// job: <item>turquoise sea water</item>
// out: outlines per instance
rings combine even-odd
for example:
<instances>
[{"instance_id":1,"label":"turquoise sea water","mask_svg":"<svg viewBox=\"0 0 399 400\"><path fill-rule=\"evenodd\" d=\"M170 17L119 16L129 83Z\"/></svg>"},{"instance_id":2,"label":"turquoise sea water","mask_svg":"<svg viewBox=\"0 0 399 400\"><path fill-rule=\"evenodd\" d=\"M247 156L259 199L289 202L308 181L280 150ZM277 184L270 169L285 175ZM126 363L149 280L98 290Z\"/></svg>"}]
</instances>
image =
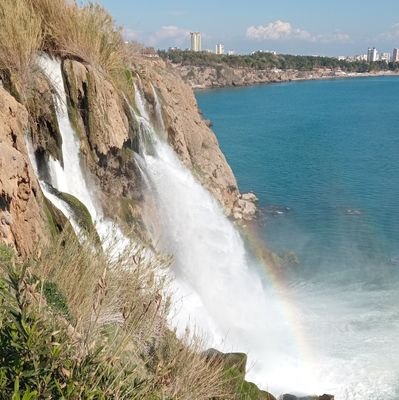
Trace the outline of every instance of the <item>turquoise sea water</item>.
<instances>
[{"instance_id":1,"label":"turquoise sea water","mask_svg":"<svg viewBox=\"0 0 399 400\"><path fill-rule=\"evenodd\" d=\"M205 117L211 119L221 147L237 178L241 191L254 191L260 199L262 232L269 247L278 253L294 250L301 263L290 271L288 283L305 328L308 342L331 375L321 389L334 389L338 399L399 399L399 345L396 337L399 327L399 80L394 77L373 78L289 83L196 92L197 99Z\"/></svg>"}]
</instances>

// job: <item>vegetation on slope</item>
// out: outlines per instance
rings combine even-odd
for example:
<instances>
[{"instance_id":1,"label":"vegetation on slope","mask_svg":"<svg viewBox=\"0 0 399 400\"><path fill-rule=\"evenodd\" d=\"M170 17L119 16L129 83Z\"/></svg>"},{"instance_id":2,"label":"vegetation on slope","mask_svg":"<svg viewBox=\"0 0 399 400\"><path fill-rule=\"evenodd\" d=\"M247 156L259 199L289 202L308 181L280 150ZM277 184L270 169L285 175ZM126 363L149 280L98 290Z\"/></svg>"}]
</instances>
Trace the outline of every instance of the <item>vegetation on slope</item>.
<instances>
[{"instance_id":1,"label":"vegetation on slope","mask_svg":"<svg viewBox=\"0 0 399 400\"><path fill-rule=\"evenodd\" d=\"M41 18L33 12L32 7L28 1L24 0L2 0L0 3L0 19L1 23L0 36L0 76L5 83L11 86L11 76L15 78L16 82L14 84L21 88L28 86L32 78L32 71L35 65L35 61L38 52L41 48L43 39L42 24Z\"/></svg>"},{"instance_id":2,"label":"vegetation on slope","mask_svg":"<svg viewBox=\"0 0 399 400\"><path fill-rule=\"evenodd\" d=\"M363 72L392 70L399 71L399 63L393 63L379 62L371 63L356 61L358 62L350 62L331 57L311 56L303 56L287 55L259 52L249 55L217 55L212 53L172 50L168 51L159 51L159 54L162 58L167 59L173 63L178 64L198 66L210 66L215 67L219 65L226 65L233 68L251 68L257 70L268 70L273 69L290 70L309 71L320 68L340 69L347 72Z\"/></svg>"},{"instance_id":3,"label":"vegetation on slope","mask_svg":"<svg viewBox=\"0 0 399 400\"><path fill-rule=\"evenodd\" d=\"M106 77L112 80L118 88L124 88L129 82L129 76L126 72L126 64L128 57L128 46L125 46L120 29L115 24L111 16L100 5L89 3L79 7L75 2L63 0L2 0L0 4L0 20L2 24L0 35L0 73L3 80L6 74L10 74L18 84L21 94L25 94L32 84L32 72L37 70L36 57L41 50L49 54L65 58L75 59L90 64Z\"/></svg>"},{"instance_id":4,"label":"vegetation on slope","mask_svg":"<svg viewBox=\"0 0 399 400\"><path fill-rule=\"evenodd\" d=\"M180 340L167 328L166 317L169 310L169 300L165 291L166 279L160 274L160 267L168 265L159 256L150 262L142 249L133 246L121 252L116 247L109 252L115 255L110 258L93 242L80 243L73 234L64 232L57 240L30 260L24 262L16 260L7 248L2 247L0 261L1 268L0 289L0 398L48 399L52 398L79 399L206 399L233 398L228 389L228 379L220 362L201 356L199 343L190 339Z\"/></svg>"}]
</instances>

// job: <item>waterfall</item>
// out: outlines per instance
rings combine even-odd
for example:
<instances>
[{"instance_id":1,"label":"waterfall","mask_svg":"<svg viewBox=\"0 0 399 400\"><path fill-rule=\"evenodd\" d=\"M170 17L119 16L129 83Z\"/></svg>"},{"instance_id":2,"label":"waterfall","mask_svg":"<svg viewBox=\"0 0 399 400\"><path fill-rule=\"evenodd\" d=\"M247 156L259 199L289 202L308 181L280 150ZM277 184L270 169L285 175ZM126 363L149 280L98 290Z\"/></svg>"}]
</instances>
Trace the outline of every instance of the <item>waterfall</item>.
<instances>
[{"instance_id":1,"label":"waterfall","mask_svg":"<svg viewBox=\"0 0 399 400\"><path fill-rule=\"evenodd\" d=\"M159 129L161 133L165 133L166 131L164 122L162 114L162 109L161 104L158 97L157 93L153 85L151 85L155 102L155 114Z\"/></svg>"},{"instance_id":2,"label":"waterfall","mask_svg":"<svg viewBox=\"0 0 399 400\"><path fill-rule=\"evenodd\" d=\"M271 388L278 392L288 388L306 391L316 389L310 385L311 379L297 349L293 348L290 330L282 315L281 307L273 296L268 296L254 265L250 262L242 238L234 226L225 216L221 207L182 164L168 144L159 138L149 120L148 114L144 113L139 118L144 145L138 161L148 181L151 194L156 201L161 232L159 242L160 249L174 255L174 262L171 273L174 279L174 304L177 312L170 318L180 333L188 325L206 334L210 343L226 350L244 351L250 353L250 376L264 388ZM139 106L145 110L145 102L137 87L135 95ZM286 354L297 354L296 360Z\"/></svg>"},{"instance_id":3,"label":"waterfall","mask_svg":"<svg viewBox=\"0 0 399 400\"><path fill-rule=\"evenodd\" d=\"M26 145L29 158L35 174L38 179L41 189L44 195L55 207L61 211L71 224L76 234L80 236L82 232L78 222L75 218L73 211L70 209L69 205L54 194L48 184L44 180L40 178L40 174L31 140L27 136L26 141Z\"/></svg>"},{"instance_id":4,"label":"waterfall","mask_svg":"<svg viewBox=\"0 0 399 400\"><path fill-rule=\"evenodd\" d=\"M46 55L39 57L39 64L53 86L57 93L54 97L56 108L57 119L62 140L63 167L59 161L49 157L48 167L50 172L50 180L49 184L60 192L67 193L77 198L88 210L98 233L105 247L117 240L120 251L127 245L128 240L114 223L104 217L102 209L97 203L95 194L90 191L87 181L82 169L80 157L80 143L78 138L69 118L68 114L66 93L63 79L60 61L53 59ZM45 195L48 199L68 217L74 227L75 231L79 231L78 227L66 205L48 190L46 189L46 185L42 183L42 188Z\"/></svg>"}]
</instances>

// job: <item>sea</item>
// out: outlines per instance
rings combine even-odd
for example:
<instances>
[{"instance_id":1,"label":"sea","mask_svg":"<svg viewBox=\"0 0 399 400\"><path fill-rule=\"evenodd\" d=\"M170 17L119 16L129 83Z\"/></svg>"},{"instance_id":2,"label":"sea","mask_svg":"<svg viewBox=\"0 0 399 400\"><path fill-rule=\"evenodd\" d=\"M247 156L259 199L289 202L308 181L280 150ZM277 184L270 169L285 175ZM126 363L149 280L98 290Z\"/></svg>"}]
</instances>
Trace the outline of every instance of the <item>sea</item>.
<instances>
[{"instance_id":1,"label":"sea","mask_svg":"<svg viewBox=\"0 0 399 400\"><path fill-rule=\"evenodd\" d=\"M298 387L298 394L335 394L337 400L399 400L399 77L369 77L365 78L291 82L236 88L228 88L196 91L196 98L205 118L211 120L221 148L234 172L241 192L254 192L259 199L259 214L255 223L266 246L284 260L280 281L273 283L267 268L259 273L276 288L269 296L281 296L291 312L287 314L287 327L303 348L302 357L311 365L309 393ZM295 392L295 388L287 387L287 391Z\"/></svg>"}]
</instances>

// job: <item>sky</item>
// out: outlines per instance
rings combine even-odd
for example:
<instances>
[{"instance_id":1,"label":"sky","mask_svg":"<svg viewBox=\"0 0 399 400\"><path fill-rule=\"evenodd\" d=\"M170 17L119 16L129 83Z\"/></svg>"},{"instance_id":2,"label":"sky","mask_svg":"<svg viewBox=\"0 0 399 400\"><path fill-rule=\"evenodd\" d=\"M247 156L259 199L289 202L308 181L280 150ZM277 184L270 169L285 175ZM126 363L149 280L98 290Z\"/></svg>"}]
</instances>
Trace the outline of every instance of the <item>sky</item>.
<instances>
[{"instance_id":1,"label":"sky","mask_svg":"<svg viewBox=\"0 0 399 400\"><path fill-rule=\"evenodd\" d=\"M214 50L217 43L223 43L226 50L234 50L242 55L257 50L266 50L290 54L329 55L333 56L362 54L366 53L368 47L376 47L380 51L391 51L395 47L399 47L399 0L249 0L243 1L229 0L98 0L112 14L118 24L123 26L126 39L138 41L148 46L164 49L177 46L183 49L190 47L189 31L198 31L202 33L203 49Z\"/></svg>"}]
</instances>

